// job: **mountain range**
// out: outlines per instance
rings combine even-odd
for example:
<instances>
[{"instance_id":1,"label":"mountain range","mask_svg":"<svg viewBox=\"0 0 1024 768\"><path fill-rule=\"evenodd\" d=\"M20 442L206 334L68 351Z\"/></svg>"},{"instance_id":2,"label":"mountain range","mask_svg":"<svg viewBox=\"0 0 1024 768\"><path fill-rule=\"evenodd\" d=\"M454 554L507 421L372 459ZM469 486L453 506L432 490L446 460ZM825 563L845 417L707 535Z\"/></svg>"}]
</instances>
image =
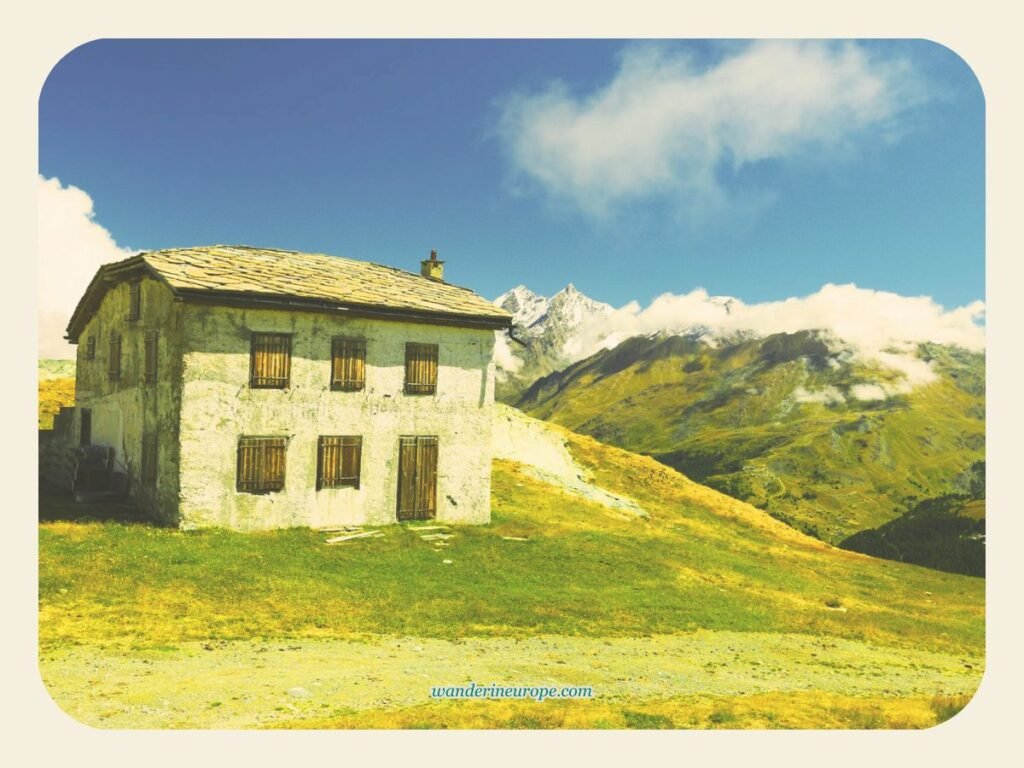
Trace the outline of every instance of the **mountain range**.
<instances>
[{"instance_id":1,"label":"mountain range","mask_svg":"<svg viewBox=\"0 0 1024 768\"><path fill-rule=\"evenodd\" d=\"M649 455L696 480L763 509L784 522L833 543L889 523L926 500L957 493L957 479L984 456L984 354L949 345L919 343L869 356L823 328L760 335L754 328L724 334L698 323L619 340L611 332L614 308L588 298L571 285L548 300L520 286L495 300L516 316L499 373L498 397L529 413L625 449ZM708 298L728 313L731 298ZM912 380L909 370L927 373Z\"/></svg>"}]
</instances>

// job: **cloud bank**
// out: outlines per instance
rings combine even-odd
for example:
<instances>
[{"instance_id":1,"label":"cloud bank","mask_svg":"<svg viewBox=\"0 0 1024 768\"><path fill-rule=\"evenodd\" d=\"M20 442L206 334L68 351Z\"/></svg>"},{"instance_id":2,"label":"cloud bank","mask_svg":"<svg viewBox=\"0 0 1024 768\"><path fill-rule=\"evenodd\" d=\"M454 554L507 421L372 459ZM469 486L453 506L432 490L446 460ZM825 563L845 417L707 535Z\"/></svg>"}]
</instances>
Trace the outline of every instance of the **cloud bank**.
<instances>
[{"instance_id":1,"label":"cloud bank","mask_svg":"<svg viewBox=\"0 0 1024 768\"><path fill-rule=\"evenodd\" d=\"M897 119L924 94L906 61L878 58L854 42L760 41L737 49L709 68L700 68L685 52L652 44L632 45L623 51L617 73L609 83L589 94L573 94L564 83L554 82L539 92L511 94L502 102L497 133L514 173L555 199L568 202L591 215L602 216L621 203L668 195L687 208L712 207L726 202L725 178L745 166L762 161L820 154L825 149L831 157L849 149L864 133L895 135Z\"/></svg>"},{"instance_id":2,"label":"cloud bank","mask_svg":"<svg viewBox=\"0 0 1024 768\"><path fill-rule=\"evenodd\" d=\"M739 300L710 296L703 288L681 295L666 293L656 298L646 309L634 301L604 316L585 319L577 334L566 343L565 352L573 360L581 359L603 348L610 348L629 337L663 332L682 333L699 329L709 343L743 334L762 336L806 330L822 331L832 339L832 348L899 374L896 381L861 386L850 393L860 400L878 400L934 380L937 376L929 363L916 357L916 346L924 341L957 346L977 352L985 349L984 321L985 305L980 300L949 311L928 296L910 297L890 292L861 288L852 284L840 285L828 284L811 295L749 305ZM797 399L806 402L838 402L839 392L798 392Z\"/></svg>"},{"instance_id":3,"label":"cloud bank","mask_svg":"<svg viewBox=\"0 0 1024 768\"><path fill-rule=\"evenodd\" d=\"M71 185L63 186L58 178L38 178L38 264L39 354L41 358L73 358L76 349L63 339L68 320L78 301L100 265L128 257L133 251L118 246L109 232L96 222L92 199L85 191Z\"/></svg>"},{"instance_id":4,"label":"cloud bank","mask_svg":"<svg viewBox=\"0 0 1024 768\"><path fill-rule=\"evenodd\" d=\"M495 344L493 354L497 370L500 375L504 377L518 372L523 365L522 360L515 355L511 347L511 342L504 332L495 332Z\"/></svg>"}]
</instances>

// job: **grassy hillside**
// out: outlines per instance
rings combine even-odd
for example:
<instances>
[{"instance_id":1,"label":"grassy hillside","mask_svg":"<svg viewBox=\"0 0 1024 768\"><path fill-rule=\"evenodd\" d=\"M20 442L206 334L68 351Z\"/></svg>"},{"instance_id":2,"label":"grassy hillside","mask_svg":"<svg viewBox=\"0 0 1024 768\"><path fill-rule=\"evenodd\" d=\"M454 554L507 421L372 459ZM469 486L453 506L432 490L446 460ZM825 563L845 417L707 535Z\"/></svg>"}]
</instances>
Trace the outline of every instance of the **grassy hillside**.
<instances>
[{"instance_id":1,"label":"grassy hillside","mask_svg":"<svg viewBox=\"0 0 1024 768\"><path fill-rule=\"evenodd\" d=\"M954 492L954 478L984 455L984 356L932 345L922 345L918 355L932 362L939 380L882 401L864 402L852 396L858 384L896 382L892 371L854 363L833 353L811 332L770 336L715 348L684 337L635 338L535 382L517 405L527 412L632 451L650 455L693 478L768 511L773 516L824 540L838 542L858 531L883 525L922 499ZM831 402L806 401L809 393L832 393Z\"/></svg>"},{"instance_id":2,"label":"grassy hillside","mask_svg":"<svg viewBox=\"0 0 1024 768\"><path fill-rule=\"evenodd\" d=\"M417 525L385 526L380 536L327 547L324 533L303 529L247 534L218 530L187 532L135 524L66 521L41 524L39 541L40 667L53 697L68 711L85 722L112 727L857 727L927 727L954 714L977 688L984 662L984 581L842 551L800 533L749 505L693 482L661 463L552 427L597 488L635 500L644 512L608 507L540 480L532 467L508 461L494 462L491 525L453 528L450 540L427 540ZM589 701L431 701L428 686L473 681L532 684L545 680L594 686L598 697Z\"/></svg>"},{"instance_id":3,"label":"grassy hillside","mask_svg":"<svg viewBox=\"0 0 1024 768\"><path fill-rule=\"evenodd\" d=\"M53 425L53 419L62 406L70 406L74 404L75 394L75 380L71 378L55 378L45 379L41 378L38 383L38 429L51 429Z\"/></svg>"},{"instance_id":4,"label":"grassy hillside","mask_svg":"<svg viewBox=\"0 0 1024 768\"><path fill-rule=\"evenodd\" d=\"M337 547L323 546L324 535L304 528L251 535L220 530L189 532L110 523L47 523L40 531L41 643L96 641L156 646L185 640L263 637L356 637L366 633L441 637L559 634L621 637L702 629L810 633L905 644L937 650L981 652L984 582L841 551L797 533L751 507L691 482L653 461L574 437L572 446L609 489L630 492L651 514L647 521L562 493L509 463L496 463L493 488L494 522L489 526L459 528L452 546L438 551L409 527L386 527L384 538Z\"/></svg>"},{"instance_id":5,"label":"grassy hillside","mask_svg":"<svg viewBox=\"0 0 1024 768\"><path fill-rule=\"evenodd\" d=\"M59 411L62 406L70 406L74 404L75 390L75 360L66 360L47 359L38 361L38 429L51 429L53 425L53 418Z\"/></svg>"},{"instance_id":6,"label":"grassy hillside","mask_svg":"<svg viewBox=\"0 0 1024 768\"><path fill-rule=\"evenodd\" d=\"M73 379L75 376L76 362L72 359L43 359L38 361L38 376L40 380L45 379Z\"/></svg>"}]
</instances>

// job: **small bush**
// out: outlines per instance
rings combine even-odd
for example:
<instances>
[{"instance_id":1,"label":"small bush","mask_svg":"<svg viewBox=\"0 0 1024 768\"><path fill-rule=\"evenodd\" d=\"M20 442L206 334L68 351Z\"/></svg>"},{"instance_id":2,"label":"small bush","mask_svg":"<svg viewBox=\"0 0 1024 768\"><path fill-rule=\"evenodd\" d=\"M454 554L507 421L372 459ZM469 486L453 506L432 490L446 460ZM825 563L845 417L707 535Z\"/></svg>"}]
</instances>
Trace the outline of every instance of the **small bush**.
<instances>
[{"instance_id":1,"label":"small bush","mask_svg":"<svg viewBox=\"0 0 1024 768\"><path fill-rule=\"evenodd\" d=\"M837 609L842 607L842 603L838 597L831 597L825 600L825 605L830 608Z\"/></svg>"},{"instance_id":2,"label":"small bush","mask_svg":"<svg viewBox=\"0 0 1024 768\"><path fill-rule=\"evenodd\" d=\"M668 716L629 710L623 710L622 714L628 728L633 729L651 730L658 729L672 729L675 727L673 722Z\"/></svg>"},{"instance_id":3,"label":"small bush","mask_svg":"<svg viewBox=\"0 0 1024 768\"><path fill-rule=\"evenodd\" d=\"M709 722L715 725L722 725L735 722L737 718L731 707L723 706L718 706L709 714L708 718Z\"/></svg>"},{"instance_id":4,"label":"small bush","mask_svg":"<svg viewBox=\"0 0 1024 768\"><path fill-rule=\"evenodd\" d=\"M504 726L510 729L535 730L551 727L537 718L517 713L507 720Z\"/></svg>"},{"instance_id":5,"label":"small bush","mask_svg":"<svg viewBox=\"0 0 1024 768\"><path fill-rule=\"evenodd\" d=\"M930 703L930 707L935 714L937 719L937 723L941 723L950 719L963 710L972 698L971 694L959 694L957 695L938 695L934 696Z\"/></svg>"}]
</instances>

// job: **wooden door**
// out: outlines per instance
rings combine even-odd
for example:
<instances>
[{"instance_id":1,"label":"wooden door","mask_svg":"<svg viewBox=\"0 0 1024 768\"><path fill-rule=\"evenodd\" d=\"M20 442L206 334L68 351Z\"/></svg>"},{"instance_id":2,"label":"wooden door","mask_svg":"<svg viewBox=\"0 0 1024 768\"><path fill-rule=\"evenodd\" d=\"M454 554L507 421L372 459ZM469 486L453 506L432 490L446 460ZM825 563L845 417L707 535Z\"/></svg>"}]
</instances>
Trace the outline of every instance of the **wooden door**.
<instances>
[{"instance_id":1,"label":"wooden door","mask_svg":"<svg viewBox=\"0 0 1024 768\"><path fill-rule=\"evenodd\" d=\"M399 465L397 515L398 521L433 519L436 515L438 438L434 436L402 436L399 442Z\"/></svg>"},{"instance_id":2,"label":"wooden door","mask_svg":"<svg viewBox=\"0 0 1024 768\"><path fill-rule=\"evenodd\" d=\"M91 445L92 426L91 409L81 409L80 416L80 445L84 446Z\"/></svg>"}]
</instances>

